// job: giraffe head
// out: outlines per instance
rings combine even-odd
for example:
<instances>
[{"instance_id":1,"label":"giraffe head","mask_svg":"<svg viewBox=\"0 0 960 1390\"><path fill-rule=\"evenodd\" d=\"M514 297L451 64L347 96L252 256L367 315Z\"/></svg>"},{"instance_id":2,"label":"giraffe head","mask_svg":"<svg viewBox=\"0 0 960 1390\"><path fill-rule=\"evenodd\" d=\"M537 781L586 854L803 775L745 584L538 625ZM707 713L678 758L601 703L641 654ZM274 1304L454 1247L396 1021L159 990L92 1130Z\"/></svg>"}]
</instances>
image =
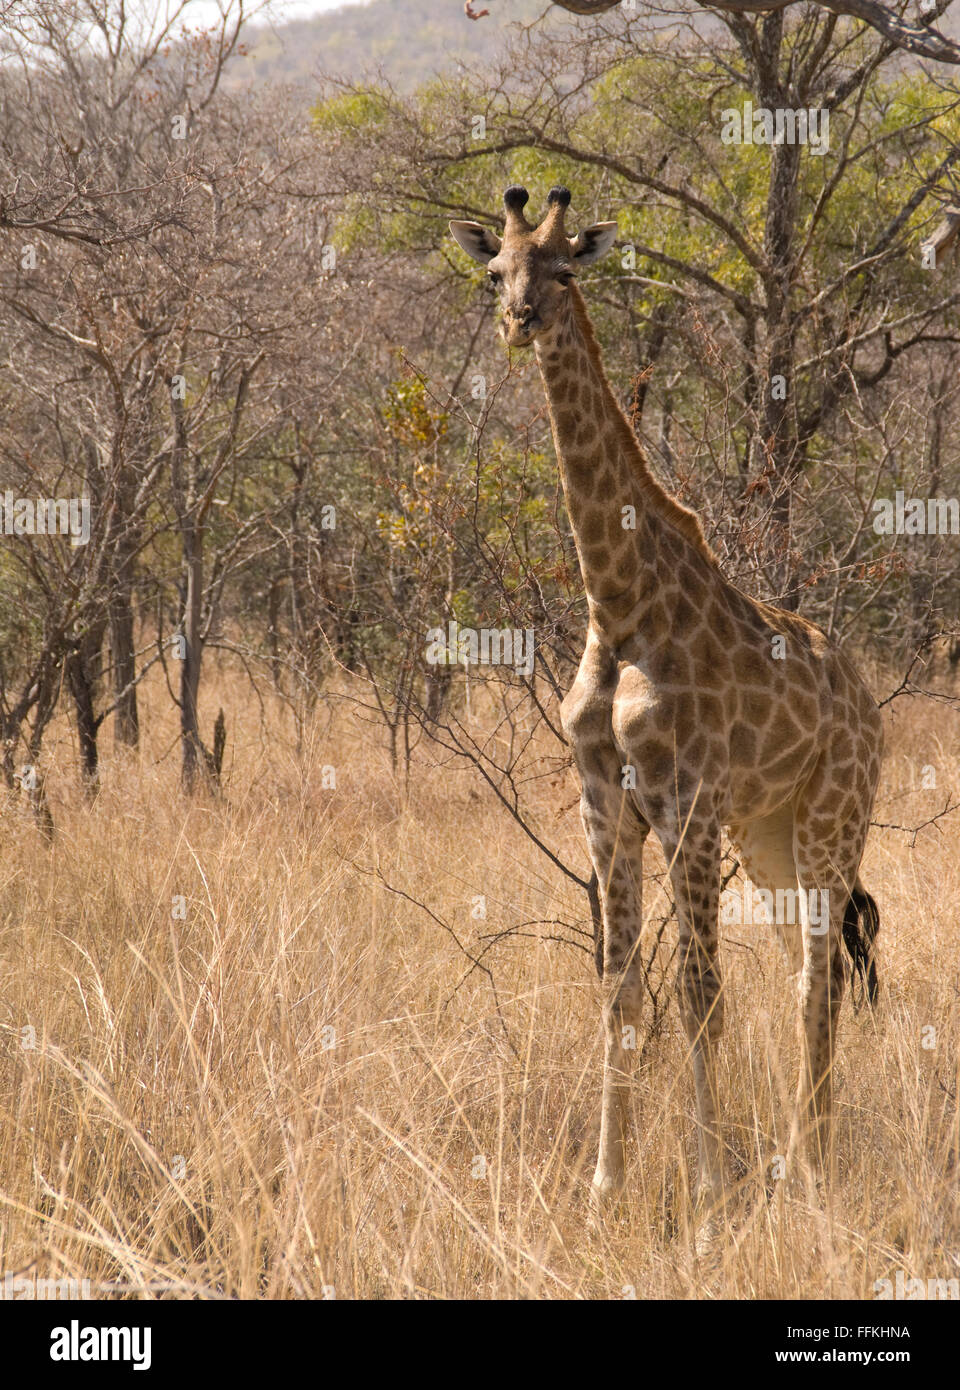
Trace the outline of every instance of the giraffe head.
<instances>
[{"instance_id":1,"label":"giraffe head","mask_svg":"<svg viewBox=\"0 0 960 1390\"><path fill-rule=\"evenodd\" d=\"M450 229L458 244L471 256L487 266L489 278L498 291L502 314L501 332L508 346L528 346L540 333L554 324L567 296L567 288L581 267L595 261L609 250L617 234L616 222L597 223L570 239L564 231L564 218L571 196L566 188L554 187L548 195L548 212L537 227L528 222L523 211L529 196L525 188L513 186L504 194L505 225L502 239L481 224L470 221L450 221Z\"/></svg>"}]
</instances>

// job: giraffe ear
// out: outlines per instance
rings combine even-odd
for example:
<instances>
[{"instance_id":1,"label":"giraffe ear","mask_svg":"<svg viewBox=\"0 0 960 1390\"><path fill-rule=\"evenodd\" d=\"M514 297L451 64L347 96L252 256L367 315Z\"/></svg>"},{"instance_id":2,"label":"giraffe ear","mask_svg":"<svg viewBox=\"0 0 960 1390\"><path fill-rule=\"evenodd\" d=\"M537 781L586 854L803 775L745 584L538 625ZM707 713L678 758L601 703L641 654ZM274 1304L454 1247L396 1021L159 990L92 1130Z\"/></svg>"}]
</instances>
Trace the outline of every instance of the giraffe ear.
<instances>
[{"instance_id":1,"label":"giraffe ear","mask_svg":"<svg viewBox=\"0 0 960 1390\"><path fill-rule=\"evenodd\" d=\"M593 263L608 252L616 239L618 227L616 222L604 222L595 224L583 230L571 242L571 255L575 262L581 266Z\"/></svg>"},{"instance_id":2,"label":"giraffe ear","mask_svg":"<svg viewBox=\"0 0 960 1390\"><path fill-rule=\"evenodd\" d=\"M474 259L485 264L499 253L501 246L501 241L494 233L477 222L469 221L451 220L448 225L454 238L464 251Z\"/></svg>"}]
</instances>

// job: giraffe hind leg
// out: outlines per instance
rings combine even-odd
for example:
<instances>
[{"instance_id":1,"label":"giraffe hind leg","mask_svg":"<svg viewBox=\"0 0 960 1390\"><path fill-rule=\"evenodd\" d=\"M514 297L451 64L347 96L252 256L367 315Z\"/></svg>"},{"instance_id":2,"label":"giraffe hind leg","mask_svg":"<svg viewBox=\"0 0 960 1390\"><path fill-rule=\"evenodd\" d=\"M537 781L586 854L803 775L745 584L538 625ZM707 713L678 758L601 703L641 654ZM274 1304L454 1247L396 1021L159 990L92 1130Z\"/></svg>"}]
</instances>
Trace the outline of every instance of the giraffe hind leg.
<instances>
[{"instance_id":1,"label":"giraffe hind leg","mask_svg":"<svg viewBox=\"0 0 960 1390\"><path fill-rule=\"evenodd\" d=\"M716 1057L723 1026L723 1002L719 939L720 828L709 815L698 822L692 813L678 815L679 834L673 826L659 835L668 864L677 911L679 959L677 981L681 1015L693 1067L696 1096L699 1159L698 1194L714 1213L721 1211L725 1198L725 1171L717 1080Z\"/></svg>"},{"instance_id":2,"label":"giraffe hind leg","mask_svg":"<svg viewBox=\"0 0 960 1390\"><path fill-rule=\"evenodd\" d=\"M833 1069L841 1004L846 982L843 954L845 924L851 936L851 906L857 913L857 931L852 950L864 965L869 993L872 958L872 932L878 919L856 877L866 837L868 813L859 806L851 817L834 825L825 833L824 809L831 810L835 797L818 778L817 794L798 797L796 823L796 853L801 893L804 958L799 991L802 1059L797 1101L796 1132L802 1129L806 1147L816 1168L822 1171L832 1162L830 1143L832 1112ZM820 911L815 919L812 909L816 903Z\"/></svg>"}]
</instances>

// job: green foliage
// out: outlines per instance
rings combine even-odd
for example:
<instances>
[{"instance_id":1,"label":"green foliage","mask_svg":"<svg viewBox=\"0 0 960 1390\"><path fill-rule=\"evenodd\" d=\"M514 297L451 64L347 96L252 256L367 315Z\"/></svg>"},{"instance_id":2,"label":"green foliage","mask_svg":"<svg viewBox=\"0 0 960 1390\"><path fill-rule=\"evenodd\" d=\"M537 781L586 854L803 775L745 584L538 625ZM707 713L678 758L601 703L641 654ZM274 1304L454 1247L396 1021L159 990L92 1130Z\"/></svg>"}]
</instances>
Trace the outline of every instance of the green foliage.
<instances>
[{"instance_id":1,"label":"green foliage","mask_svg":"<svg viewBox=\"0 0 960 1390\"><path fill-rule=\"evenodd\" d=\"M679 439L704 441L717 454L726 510L743 493L743 516L769 514L770 490L762 476L740 475L745 458L762 473L765 445L755 444L762 398L743 399L744 362L763 351L770 286L761 272L775 199L769 146L722 142L723 111L761 105L734 44L682 58L666 42L639 52L626 42L604 48L595 79L579 87L558 60L554 86L540 76L539 95L462 74L421 85L414 99L381 92L382 104L328 104L324 117L330 137L348 141L358 168L373 172L361 191L345 200L346 234L359 246L359 232L396 258L415 250L431 280L446 277L453 302L468 309L485 272L446 236L445 219L460 208L464 215L498 215L504 186L517 182L530 188L534 219L547 187L563 183L574 192L571 228L597 218L618 218L619 249L584 277L601 285L591 310L613 381L626 398L654 322L685 323L689 337L672 331L658 348L657 377L671 379L669 407ZM916 248L933 210L927 198L898 223L905 206L960 136L953 96L920 70L891 67L872 76L861 94L832 107L827 153L799 146L786 310L792 325L791 407L797 418L813 416L837 374L838 361L819 355L845 314L851 314L851 332L921 311L932 289ZM508 550L521 532L547 529L555 478L549 453L542 469L515 453L504 436L487 440L475 483L484 541ZM856 523L857 502L832 496L819 510L820 540L796 558L808 575L828 574L831 539ZM807 437L804 483L813 493L830 488L837 448L835 415ZM819 79L824 91L876 49L874 37L842 24ZM885 452L879 436L871 435L861 450L851 429L848 480L855 496L868 495ZM456 428L439 441L407 422L404 448L437 447L438 477L451 477L461 438ZM799 21L787 27L779 62L783 72L796 71L809 36ZM683 478L692 504L709 508L711 479L687 458ZM704 285L704 279L755 308L752 340L728 298ZM887 226L899 228L882 262L861 267ZM535 557L556 579L560 596L567 576L561 552ZM870 533L857 542L865 565L875 567L880 539ZM409 503L394 523L409 542L414 508ZM525 581L505 563L501 575L504 591ZM816 89L801 104L817 106ZM487 129L475 139L480 114Z\"/></svg>"}]
</instances>

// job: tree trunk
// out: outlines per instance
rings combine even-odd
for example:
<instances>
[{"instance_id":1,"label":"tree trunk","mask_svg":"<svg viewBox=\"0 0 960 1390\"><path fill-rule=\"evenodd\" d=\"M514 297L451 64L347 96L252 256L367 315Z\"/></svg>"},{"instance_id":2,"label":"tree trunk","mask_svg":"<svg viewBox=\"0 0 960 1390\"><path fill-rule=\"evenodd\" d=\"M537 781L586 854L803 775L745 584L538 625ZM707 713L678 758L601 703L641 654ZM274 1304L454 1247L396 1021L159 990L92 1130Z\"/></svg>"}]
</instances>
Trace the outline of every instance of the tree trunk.
<instances>
[{"instance_id":1,"label":"tree trunk","mask_svg":"<svg viewBox=\"0 0 960 1390\"><path fill-rule=\"evenodd\" d=\"M779 591L776 601L789 610L797 607L791 551L791 491L799 461L794 371L795 328L791 298L795 269L796 212L801 146L784 143L770 147L771 166L764 239L766 312L764 316L763 406L760 415L761 438L758 462L763 459L773 492L772 517L777 526L774 540L783 553L774 567L774 582ZM764 19L761 31L760 103L769 110L787 105L788 94L782 87L778 71L778 58L783 26L783 15L779 12Z\"/></svg>"},{"instance_id":2,"label":"tree trunk","mask_svg":"<svg viewBox=\"0 0 960 1390\"><path fill-rule=\"evenodd\" d=\"M114 724L116 743L136 748L139 741L139 720L136 681L135 631L133 595L134 587L134 547L129 536L122 532L118 542L118 554L112 578L113 590L109 606L110 647L114 697L117 701Z\"/></svg>"},{"instance_id":3,"label":"tree trunk","mask_svg":"<svg viewBox=\"0 0 960 1390\"><path fill-rule=\"evenodd\" d=\"M182 783L185 790L192 793L203 753L199 730L198 700L203 644L201 629L203 577L203 550L201 528L197 523L195 509L191 508L183 517L182 536L186 583L183 628L185 651L182 667L180 695L181 717Z\"/></svg>"},{"instance_id":4,"label":"tree trunk","mask_svg":"<svg viewBox=\"0 0 960 1390\"><path fill-rule=\"evenodd\" d=\"M97 663L100 653L105 624L101 623L83 636L66 659L66 678L74 704L84 790L86 796L92 796L99 786L98 723L95 713L95 691L97 676Z\"/></svg>"}]
</instances>

